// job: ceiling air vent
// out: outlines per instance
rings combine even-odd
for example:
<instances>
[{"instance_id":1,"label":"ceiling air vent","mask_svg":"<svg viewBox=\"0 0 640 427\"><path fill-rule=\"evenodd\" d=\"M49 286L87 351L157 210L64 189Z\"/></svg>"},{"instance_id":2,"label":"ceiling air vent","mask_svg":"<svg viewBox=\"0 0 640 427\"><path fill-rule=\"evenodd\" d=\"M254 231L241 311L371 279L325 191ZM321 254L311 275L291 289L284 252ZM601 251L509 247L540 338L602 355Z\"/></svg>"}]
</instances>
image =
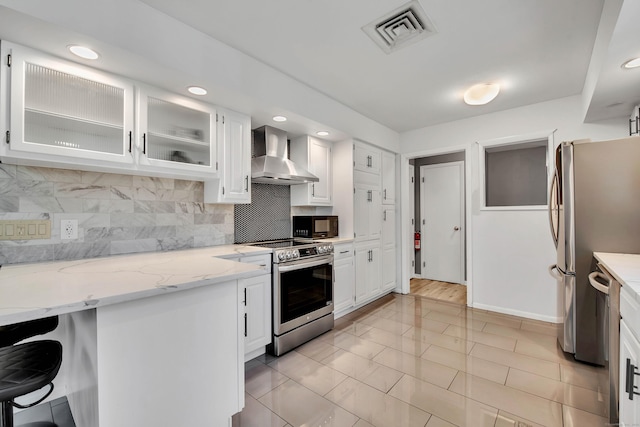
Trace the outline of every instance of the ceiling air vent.
<instances>
[{"instance_id":1,"label":"ceiling air vent","mask_svg":"<svg viewBox=\"0 0 640 427\"><path fill-rule=\"evenodd\" d=\"M431 35L436 33L435 28L417 0L414 0L400 7L380 18L361 28L384 52L388 54L396 50L416 42Z\"/></svg>"}]
</instances>

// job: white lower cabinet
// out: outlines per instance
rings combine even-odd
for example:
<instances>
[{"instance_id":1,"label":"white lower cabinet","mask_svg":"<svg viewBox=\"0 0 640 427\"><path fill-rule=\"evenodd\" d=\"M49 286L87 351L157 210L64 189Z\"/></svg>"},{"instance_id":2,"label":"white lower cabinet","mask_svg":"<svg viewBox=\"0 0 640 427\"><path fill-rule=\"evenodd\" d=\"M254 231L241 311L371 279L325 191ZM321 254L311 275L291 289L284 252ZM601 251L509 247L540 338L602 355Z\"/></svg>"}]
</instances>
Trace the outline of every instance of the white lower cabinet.
<instances>
[{"instance_id":1,"label":"white lower cabinet","mask_svg":"<svg viewBox=\"0 0 640 427\"><path fill-rule=\"evenodd\" d=\"M383 291L391 290L396 287L397 264L396 259L396 231L395 233L396 221L395 206L387 205L383 211L382 240L382 287Z\"/></svg>"},{"instance_id":2,"label":"white lower cabinet","mask_svg":"<svg viewBox=\"0 0 640 427\"><path fill-rule=\"evenodd\" d=\"M640 395L636 394L632 394L632 401L630 397L629 390L633 383L635 392L638 393L636 388L640 382L640 373L638 366L640 363L640 343L634 336L624 320L620 323L620 387L619 422L621 426L635 426L640 425Z\"/></svg>"},{"instance_id":3,"label":"white lower cabinet","mask_svg":"<svg viewBox=\"0 0 640 427\"><path fill-rule=\"evenodd\" d=\"M334 244L334 291L333 295L334 307L334 314L338 314L353 307L355 302L354 263L353 243L345 244Z\"/></svg>"},{"instance_id":4,"label":"white lower cabinet","mask_svg":"<svg viewBox=\"0 0 640 427\"><path fill-rule=\"evenodd\" d=\"M382 280L381 275L381 261L382 263L380 240L371 240L373 241L364 242L356 245L355 254L355 301L356 305L367 301L377 296L381 293Z\"/></svg>"},{"instance_id":5,"label":"white lower cabinet","mask_svg":"<svg viewBox=\"0 0 640 427\"><path fill-rule=\"evenodd\" d=\"M244 308L242 329L244 338L244 349L245 361L252 359L265 352L265 346L271 343L272 338L271 317L272 303L271 298L271 254L258 255L228 258L240 262L260 265L265 271L264 275L241 280L239 282L242 294L241 299Z\"/></svg>"},{"instance_id":6,"label":"white lower cabinet","mask_svg":"<svg viewBox=\"0 0 640 427\"><path fill-rule=\"evenodd\" d=\"M640 389L640 339L640 326L638 322L640 307L634 297L630 295L633 291L628 290L624 284L621 290L621 302L620 307L621 311L620 334L620 360L619 421L619 425L628 427L640 425Z\"/></svg>"},{"instance_id":7,"label":"white lower cabinet","mask_svg":"<svg viewBox=\"0 0 640 427\"><path fill-rule=\"evenodd\" d=\"M243 280L245 309L244 318L244 329L245 355L251 354L257 351L264 352L264 347L271 342L271 275L263 275Z\"/></svg>"}]
</instances>

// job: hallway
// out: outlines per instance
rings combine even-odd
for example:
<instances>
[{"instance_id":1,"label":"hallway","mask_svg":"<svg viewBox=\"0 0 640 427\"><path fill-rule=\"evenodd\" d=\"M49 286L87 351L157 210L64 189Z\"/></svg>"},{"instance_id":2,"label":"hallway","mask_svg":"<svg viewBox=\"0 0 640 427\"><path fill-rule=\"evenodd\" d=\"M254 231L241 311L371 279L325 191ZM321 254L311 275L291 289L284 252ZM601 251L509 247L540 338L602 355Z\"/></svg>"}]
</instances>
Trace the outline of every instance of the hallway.
<instances>
[{"instance_id":1,"label":"hallway","mask_svg":"<svg viewBox=\"0 0 640 427\"><path fill-rule=\"evenodd\" d=\"M467 289L465 285L443 282L427 279L414 278L410 280L410 295L417 295L443 301L466 305L467 299Z\"/></svg>"}]
</instances>

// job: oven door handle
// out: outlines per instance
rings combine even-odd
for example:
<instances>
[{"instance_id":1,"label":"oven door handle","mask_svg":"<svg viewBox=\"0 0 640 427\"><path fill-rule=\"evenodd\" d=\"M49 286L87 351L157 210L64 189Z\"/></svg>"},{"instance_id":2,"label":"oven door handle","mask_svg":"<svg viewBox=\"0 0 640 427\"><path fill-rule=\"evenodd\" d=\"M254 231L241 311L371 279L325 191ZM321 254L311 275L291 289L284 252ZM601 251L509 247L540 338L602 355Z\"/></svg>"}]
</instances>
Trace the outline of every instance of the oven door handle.
<instances>
[{"instance_id":1,"label":"oven door handle","mask_svg":"<svg viewBox=\"0 0 640 427\"><path fill-rule=\"evenodd\" d=\"M307 261L293 265L281 266L277 267L278 272L282 273L313 267L328 264L333 266L333 259L330 257L322 257L324 258L313 261Z\"/></svg>"}]
</instances>

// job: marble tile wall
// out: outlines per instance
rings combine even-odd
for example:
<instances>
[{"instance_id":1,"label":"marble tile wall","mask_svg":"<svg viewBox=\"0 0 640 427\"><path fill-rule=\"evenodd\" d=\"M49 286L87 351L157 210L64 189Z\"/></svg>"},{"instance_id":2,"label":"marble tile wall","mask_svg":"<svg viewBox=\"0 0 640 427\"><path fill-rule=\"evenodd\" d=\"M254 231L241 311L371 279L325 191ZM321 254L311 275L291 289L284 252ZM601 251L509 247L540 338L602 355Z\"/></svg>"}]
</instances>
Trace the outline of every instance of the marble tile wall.
<instances>
[{"instance_id":1,"label":"marble tile wall","mask_svg":"<svg viewBox=\"0 0 640 427\"><path fill-rule=\"evenodd\" d=\"M203 182L169 179L0 164L0 219L51 219L51 240L0 241L0 265L8 264L89 258L137 252L163 251L228 244L234 242L234 205L204 204L203 199ZM78 219L78 240L60 240L60 223L61 219Z\"/></svg>"}]
</instances>

